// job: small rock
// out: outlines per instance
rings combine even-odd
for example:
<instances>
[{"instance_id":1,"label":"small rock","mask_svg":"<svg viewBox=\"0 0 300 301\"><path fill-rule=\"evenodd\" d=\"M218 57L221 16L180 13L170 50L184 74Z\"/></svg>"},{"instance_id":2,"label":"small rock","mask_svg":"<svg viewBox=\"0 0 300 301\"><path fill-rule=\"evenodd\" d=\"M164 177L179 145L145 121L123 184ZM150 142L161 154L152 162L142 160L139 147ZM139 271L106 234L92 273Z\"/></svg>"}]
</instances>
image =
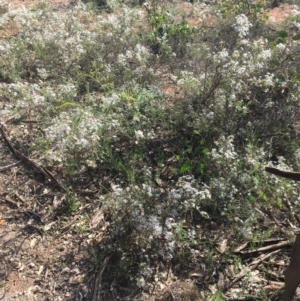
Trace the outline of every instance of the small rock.
<instances>
[{"instance_id":1,"label":"small rock","mask_svg":"<svg viewBox=\"0 0 300 301\"><path fill-rule=\"evenodd\" d=\"M35 294L39 292L40 291L40 287L37 285L34 286L30 288L31 293Z\"/></svg>"},{"instance_id":2,"label":"small rock","mask_svg":"<svg viewBox=\"0 0 300 301\"><path fill-rule=\"evenodd\" d=\"M80 270L76 267L77 268L72 269L72 273L77 274L81 273L80 272Z\"/></svg>"},{"instance_id":3,"label":"small rock","mask_svg":"<svg viewBox=\"0 0 300 301\"><path fill-rule=\"evenodd\" d=\"M30 267L28 268L34 268L35 266L36 265L32 262L31 263L30 262L28 266Z\"/></svg>"},{"instance_id":4,"label":"small rock","mask_svg":"<svg viewBox=\"0 0 300 301\"><path fill-rule=\"evenodd\" d=\"M69 267L65 267L62 271L62 273L70 273L71 269Z\"/></svg>"}]
</instances>

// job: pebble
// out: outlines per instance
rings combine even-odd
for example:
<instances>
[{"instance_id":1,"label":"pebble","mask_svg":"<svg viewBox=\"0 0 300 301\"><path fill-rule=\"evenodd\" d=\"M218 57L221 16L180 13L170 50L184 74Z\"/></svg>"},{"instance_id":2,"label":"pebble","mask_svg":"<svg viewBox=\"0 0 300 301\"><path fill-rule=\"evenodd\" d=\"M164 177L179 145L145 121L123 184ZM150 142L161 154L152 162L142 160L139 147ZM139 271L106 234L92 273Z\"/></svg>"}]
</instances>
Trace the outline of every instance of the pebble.
<instances>
[{"instance_id":1,"label":"pebble","mask_svg":"<svg viewBox=\"0 0 300 301\"><path fill-rule=\"evenodd\" d=\"M30 267L28 268L34 268L35 266L36 265L32 262L31 263L30 262L28 266Z\"/></svg>"},{"instance_id":2,"label":"pebble","mask_svg":"<svg viewBox=\"0 0 300 301\"><path fill-rule=\"evenodd\" d=\"M64 269L63 267L62 273L70 273L71 269L69 267L65 267Z\"/></svg>"},{"instance_id":3,"label":"pebble","mask_svg":"<svg viewBox=\"0 0 300 301\"><path fill-rule=\"evenodd\" d=\"M77 274L81 273L80 272L80 270L76 267L77 268L72 269L72 273Z\"/></svg>"}]
</instances>

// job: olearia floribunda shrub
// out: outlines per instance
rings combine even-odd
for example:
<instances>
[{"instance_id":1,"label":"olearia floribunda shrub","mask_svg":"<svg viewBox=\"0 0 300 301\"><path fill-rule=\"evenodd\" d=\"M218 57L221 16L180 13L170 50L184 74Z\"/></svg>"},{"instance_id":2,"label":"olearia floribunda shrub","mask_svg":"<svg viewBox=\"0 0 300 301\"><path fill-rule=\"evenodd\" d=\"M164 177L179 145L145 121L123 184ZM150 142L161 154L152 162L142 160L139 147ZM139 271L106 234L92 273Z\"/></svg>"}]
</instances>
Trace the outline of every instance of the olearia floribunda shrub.
<instances>
[{"instance_id":1,"label":"olearia floribunda shrub","mask_svg":"<svg viewBox=\"0 0 300 301\"><path fill-rule=\"evenodd\" d=\"M123 259L129 261L131 270L138 271L137 277L139 285L142 286L155 275L154 261L159 258L166 262L170 262L178 251L179 252L178 246L182 244L189 245L197 244L197 228L193 226L189 227L182 227L185 215L197 209L202 214L208 214L201 211L201 203L210 201L211 197L209 189L204 185L199 185L195 179L191 176L182 176L178 181L174 187L168 191L164 191L156 187L153 183L143 184L140 186L135 185L129 186L125 189L117 185L112 186L112 192L106 195L102 196L99 200L105 213L113 217L110 223L110 232L103 246L104 250L109 253L118 253ZM127 276L134 277L128 272ZM141 266L140 270L137 266Z\"/></svg>"},{"instance_id":2,"label":"olearia floribunda shrub","mask_svg":"<svg viewBox=\"0 0 300 301\"><path fill-rule=\"evenodd\" d=\"M0 25L4 28L10 24L18 25L17 33L0 41L0 69L1 87L0 118L11 128L15 140L29 152L34 150L34 157L47 166L58 166L67 179L87 169L108 172L110 186L98 200L108 220L107 236L101 244L103 252L115 254L122 275L136 280L142 288L147 281L159 277L155 268L156 260L170 262L179 260L182 249L188 254L192 247L197 247L204 236L204 223L208 220L231 226L232 236L244 239L251 239L253 225L262 215L261 207L280 210L285 199L294 198L294 209L298 208L298 185L263 173L267 164L285 169L300 168L300 137L296 127L299 120L300 77L298 68L300 60L300 36L287 29L271 30L258 17L250 20L245 13L240 12L221 21L216 17L216 23L209 27L204 24L192 28L183 17L174 15L173 2L166 2L164 7L157 2L147 7L127 6L121 1L106 1L111 11L97 14L80 2L71 10L57 12L44 5L29 9L9 10L1 16ZM177 98L166 97L166 85L173 85L182 92ZM299 28L299 12L295 12L291 23ZM33 121L30 127L23 124L25 120ZM171 84L162 81L170 78Z\"/></svg>"}]
</instances>

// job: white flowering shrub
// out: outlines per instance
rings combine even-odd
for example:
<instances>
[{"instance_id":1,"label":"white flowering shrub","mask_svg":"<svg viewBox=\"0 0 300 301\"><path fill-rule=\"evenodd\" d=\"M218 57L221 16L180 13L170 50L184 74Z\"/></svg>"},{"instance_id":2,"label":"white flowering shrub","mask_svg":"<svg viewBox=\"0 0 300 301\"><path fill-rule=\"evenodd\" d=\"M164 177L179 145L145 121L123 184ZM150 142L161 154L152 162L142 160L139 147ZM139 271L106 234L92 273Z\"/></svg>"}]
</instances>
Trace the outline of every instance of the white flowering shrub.
<instances>
[{"instance_id":1,"label":"white flowering shrub","mask_svg":"<svg viewBox=\"0 0 300 301\"><path fill-rule=\"evenodd\" d=\"M261 148L257 148L254 144L249 143L242 156L236 152L236 147L233 142L235 137L231 136L226 137L221 136L219 140L215 142L215 146L211 152L211 165L212 178L210 181L211 198L213 202L209 202L211 206L215 206L221 215L226 216L230 219L238 217L245 222L251 215L253 223L258 215L255 206L262 202L264 207L277 208L281 209L282 204L282 200L290 191L292 194L295 188L293 183L279 184L282 181L276 177L270 177L263 171L266 164L273 164L270 162L266 162L266 156L265 151ZM280 163L277 167L283 169L290 169L280 158ZM276 199L270 198L274 191L274 187L276 187Z\"/></svg>"},{"instance_id":2,"label":"white flowering shrub","mask_svg":"<svg viewBox=\"0 0 300 301\"><path fill-rule=\"evenodd\" d=\"M0 119L12 130L13 142L47 167L59 166L56 176L67 182L66 187L77 189L79 176L91 180L103 194L97 198L104 212L107 225L107 235L101 244L103 253L114 254L120 277L134 280L142 288L151 280L163 279L156 266L157 262L172 263L184 266L193 248L197 248L215 239L207 230L211 224L230 226L230 235L243 239L251 239L254 225L262 216L262 207L278 215L286 199L294 199L294 210L299 210L297 193L298 185L264 173L264 167L269 164L285 169L300 169L299 108L300 89L299 64L300 36L288 27L273 31L260 20L261 1L254 1L256 6L247 7L247 1L234 1L233 10L229 10L232 1L221 1L214 14L216 24L194 27L188 24L184 15L176 16L173 1L151 2L140 8L133 1L102 1L109 9L96 13L80 2L62 13L53 10L45 4L32 9L22 8L7 11L1 16L0 25L4 28L13 25L14 31L12 35L0 40ZM70 199L71 214L78 210L81 202ZM290 20L295 27L299 28L299 13ZM171 95L166 91L180 91Z\"/></svg>"},{"instance_id":3,"label":"white flowering shrub","mask_svg":"<svg viewBox=\"0 0 300 301\"><path fill-rule=\"evenodd\" d=\"M187 227L182 227L186 214L195 210L202 211L202 202L209 201L211 197L209 189L205 186L200 186L194 178L189 176L179 178L174 188L169 191L167 195L161 189L157 188L150 182L140 186L132 185L124 189L117 185L112 185L112 192L106 195L100 196L100 200L103 210L112 217L110 224L110 231L106 241L104 242L103 247L107 252L112 252L121 256L121 261L127 261L126 269L127 277L131 277L135 276L139 285L142 286L156 275L155 266L155 261L159 259L169 263L177 253L180 252L181 245L193 245L197 244L197 228L193 226ZM136 274L130 274L134 271ZM120 250L117 254L116 250Z\"/></svg>"},{"instance_id":4,"label":"white flowering shrub","mask_svg":"<svg viewBox=\"0 0 300 301\"><path fill-rule=\"evenodd\" d=\"M238 32L238 36L241 38L246 37L248 34L250 29L253 25L252 24L244 14L242 14L237 16L234 25L233 23L233 28Z\"/></svg>"},{"instance_id":5,"label":"white flowering shrub","mask_svg":"<svg viewBox=\"0 0 300 301\"><path fill-rule=\"evenodd\" d=\"M192 65L179 73L177 77L177 83L185 92L186 98L190 99L191 111L197 111L198 126L209 131L213 128L220 133L232 134L240 141L255 133L256 137L262 137L266 131L276 132L280 129L286 128L293 123L293 119L299 110L299 104L297 100L299 96L299 83L297 75L294 71L282 71L286 68L294 70L291 61L292 54L287 49L299 49L299 43L297 38L287 38L285 32L279 32L274 36L268 36L268 39L258 36L239 34L239 30L245 31L236 21L233 25L237 35L234 44L227 45L225 40L225 48L221 43L210 53L201 51L203 58L201 62ZM246 16L237 16L239 22L246 22ZM276 137L276 143L280 144L280 138ZM282 150L283 146L276 145L276 148ZM285 42L284 47L281 45L280 41ZM247 32L251 27L248 23ZM278 62L282 61L283 65Z\"/></svg>"},{"instance_id":6,"label":"white flowering shrub","mask_svg":"<svg viewBox=\"0 0 300 301\"><path fill-rule=\"evenodd\" d=\"M11 48L6 51L3 60L8 68L10 68L10 77L13 78L17 77L46 80L60 79L63 77L68 77L68 74L73 67L87 51L88 48L95 44L96 34L92 31L86 30L84 23L79 20L78 15L79 13L82 19L89 17L85 13L84 6L78 4L74 9L63 15L52 11L38 10L33 11L28 8L22 7L18 9L8 11L2 19L2 27L11 22L20 25L20 31L17 37L10 40Z\"/></svg>"}]
</instances>

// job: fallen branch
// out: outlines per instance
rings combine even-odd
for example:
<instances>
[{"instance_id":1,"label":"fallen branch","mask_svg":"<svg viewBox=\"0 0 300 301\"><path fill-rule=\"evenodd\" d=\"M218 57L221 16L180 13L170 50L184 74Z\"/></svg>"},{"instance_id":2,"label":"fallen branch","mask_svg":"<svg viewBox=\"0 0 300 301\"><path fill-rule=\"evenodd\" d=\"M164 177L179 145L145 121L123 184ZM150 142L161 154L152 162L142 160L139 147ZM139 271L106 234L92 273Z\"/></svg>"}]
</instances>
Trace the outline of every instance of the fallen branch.
<instances>
[{"instance_id":1,"label":"fallen branch","mask_svg":"<svg viewBox=\"0 0 300 301\"><path fill-rule=\"evenodd\" d=\"M24 163L32 167L41 173L52 182L62 190L66 192L66 188L55 179L55 178L47 169L35 162L31 159L24 155L20 152L14 148L10 140L5 131L4 126L1 122L0 126L0 130L3 137L9 149L13 155Z\"/></svg>"},{"instance_id":2,"label":"fallen branch","mask_svg":"<svg viewBox=\"0 0 300 301\"><path fill-rule=\"evenodd\" d=\"M170 296L171 296L172 300L175 301L176 300L174 294L173 295L172 291L168 285L162 280L159 281L162 282L166 287L168 291Z\"/></svg>"},{"instance_id":3,"label":"fallen branch","mask_svg":"<svg viewBox=\"0 0 300 301\"><path fill-rule=\"evenodd\" d=\"M96 276L94 284L94 287L92 301L98 301L102 300L100 298L101 285L102 275L111 257L112 256L107 256L109 257L106 257L99 269Z\"/></svg>"},{"instance_id":4,"label":"fallen branch","mask_svg":"<svg viewBox=\"0 0 300 301\"><path fill-rule=\"evenodd\" d=\"M16 162L6 166L0 167L0 172L6 171L8 169L19 164L21 161L17 161L19 162Z\"/></svg>"},{"instance_id":5,"label":"fallen branch","mask_svg":"<svg viewBox=\"0 0 300 301\"><path fill-rule=\"evenodd\" d=\"M244 254L248 254L257 252L261 252L273 250L277 250L286 246L290 246L291 245L291 241L287 240L279 243L267 246L252 250L243 251L239 251L239 253Z\"/></svg>"},{"instance_id":6,"label":"fallen branch","mask_svg":"<svg viewBox=\"0 0 300 301\"><path fill-rule=\"evenodd\" d=\"M276 250L274 251L269 253L265 255L261 256L250 264L250 269L253 270L257 268L257 266L265 260L272 256L272 255L276 254L280 252L280 250Z\"/></svg>"},{"instance_id":7,"label":"fallen branch","mask_svg":"<svg viewBox=\"0 0 300 301\"><path fill-rule=\"evenodd\" d=\"M253 262L248 266L248 270L246 271L242 271L238 274L235 277L230 283L225 286L225 290L226 290L230 289L233 285L239 281L247 275L248 275L249 271L252 271L257 268L257 266L261 263L266 259L279 252L281 250L277 250L272 252L271 252L265 255Z\"/></svg>"}]
</instances>

